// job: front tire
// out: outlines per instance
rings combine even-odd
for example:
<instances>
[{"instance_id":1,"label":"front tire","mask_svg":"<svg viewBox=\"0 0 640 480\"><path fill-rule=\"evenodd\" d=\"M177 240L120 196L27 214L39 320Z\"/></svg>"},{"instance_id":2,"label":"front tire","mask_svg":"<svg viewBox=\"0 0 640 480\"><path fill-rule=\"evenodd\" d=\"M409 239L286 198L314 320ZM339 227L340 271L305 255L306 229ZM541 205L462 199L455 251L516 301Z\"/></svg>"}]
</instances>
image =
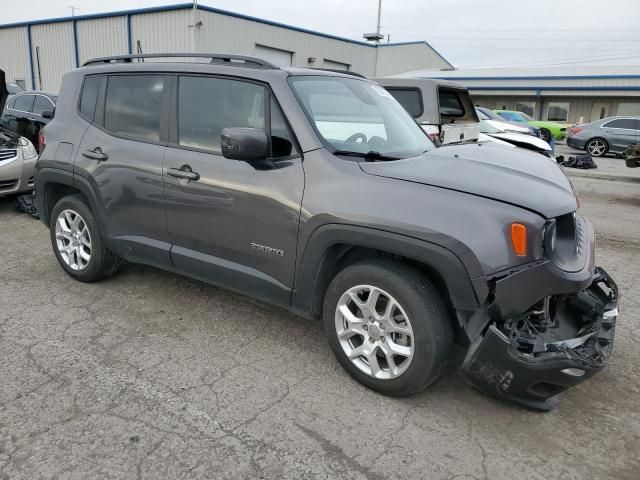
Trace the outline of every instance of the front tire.
<instances>
[{"instance_id":1,"label":"front tire","mask_svg":"<svg viewBox=\"0 0 640 480\"><path fill-rule=\"evenodd\" d=\"M407 396L424 389L436 380L444 369L452 342L452 329L447 310L443 300L431 283L414 270L402 264L384 260L368 260L350 266L338 273L329 286L325 296L323 311L323 321L331 348L344 369L360 383L380 393L391 396Z\"/></svg>"},{"instance_id":2,"label":"front tire","mask_svg":"<svg viewBox=\"0 0 640 480\"><path fill-rule=\"evenodd\" d=\"M545 142L550 143L552 138L552 134L551 133L548 129L544 128L543 127L540 131L541 137Z\"/></svg>"},{"instance_id":3,"label":"front tire","mask_svg":"<svg viewBox=\"0 0 640 480\"><path fill-rule=\"evenodd\" d=\"M600 157L606 154L609 148L608 143L604 139L600 138L591 139L586 145L585 149L590 156L595 157Z\"/></svg>"},{"instance_id":4,"label":"front tire","mask_svg":"<svg viewBox=\"0 0 640 480\"><path fill-rule=\"evenodd\" d=\"M94 282L113 275L121 264L121 260L107 248L103 241L95 218L84 198L78 195L68 195L58 201L51 212L50 231L50 238L55 255L63 269L71 276L77 280L84 282Z\"/></svg>"}]
</instances>

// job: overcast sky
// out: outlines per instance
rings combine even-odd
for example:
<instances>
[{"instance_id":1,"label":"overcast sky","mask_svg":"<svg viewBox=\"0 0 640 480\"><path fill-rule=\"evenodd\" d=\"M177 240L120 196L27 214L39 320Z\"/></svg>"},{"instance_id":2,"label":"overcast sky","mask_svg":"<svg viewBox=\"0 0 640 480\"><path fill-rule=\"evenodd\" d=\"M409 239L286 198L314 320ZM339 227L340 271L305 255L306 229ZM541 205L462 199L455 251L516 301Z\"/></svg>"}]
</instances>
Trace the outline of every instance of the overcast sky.
<instances>
[{"instance_id":1,"label":"overcast sky","mask_svg":"<svg viewBox=\"0 0 640 480\"><path fill-rule=\"evenodd\" d=\"M640 0L443 0L383 0L382 19L382 33L390 36L392 42L426 40L457 68L492 66L525 66L639 64L640 54ZM341 36L361 39L362 33L375 31L378 0L199 0L202 4ZM179 0L0 0L0 24L71 15L70 5L77 7L77 15L179 3Z\"/></svg>"}]
</instances>

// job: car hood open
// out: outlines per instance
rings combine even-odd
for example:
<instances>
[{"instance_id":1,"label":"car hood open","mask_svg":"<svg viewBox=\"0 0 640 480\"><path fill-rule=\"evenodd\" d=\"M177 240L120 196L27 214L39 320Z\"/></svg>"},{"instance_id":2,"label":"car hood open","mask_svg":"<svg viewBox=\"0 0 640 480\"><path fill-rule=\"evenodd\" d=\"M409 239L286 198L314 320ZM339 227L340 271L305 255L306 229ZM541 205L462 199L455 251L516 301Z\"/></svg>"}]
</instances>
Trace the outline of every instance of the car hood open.
<instances>
[{"instance_id":1,"label":"car hood open","mask_svg":"<svg viewBox=\"0 0 640 480\"><path fill-rule=\"evenodd\" d=\"M361 162L360 167L367 174L430 185L480 196L516 205L538 213L548 219L577 210L577 202L571 183L566 175L554 161L535 152L487 143L471 143L467 144L447 146L432 150L420 156L399 160L373 163Z\"/></svg>"}]
</instances>

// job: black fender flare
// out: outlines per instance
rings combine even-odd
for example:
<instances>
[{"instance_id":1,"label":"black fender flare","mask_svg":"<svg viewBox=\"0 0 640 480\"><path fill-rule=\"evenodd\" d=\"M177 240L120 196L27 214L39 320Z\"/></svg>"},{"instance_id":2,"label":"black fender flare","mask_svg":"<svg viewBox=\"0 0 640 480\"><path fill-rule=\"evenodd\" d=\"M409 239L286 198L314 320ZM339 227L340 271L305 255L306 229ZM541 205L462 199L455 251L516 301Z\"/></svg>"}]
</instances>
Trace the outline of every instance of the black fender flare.
<instances>
[{"instance_id":1,"label":"black fender flare","mask_svg":"<svg viewBox=\"0 0 640 480\"><path fill-rule=\"evenodd\" d=\"M345 245L370 248L401 256L424 264L437 272L443 280L449 293L452 305L457 310L476 311L489 292L485 282L473 282L469 270L475 272L481 268L479 262L468 269L458 256L443 246L404 235L368 227L339 224L326 224L316 229L307 242L300 261L296 269L295 282L291 303L293 308L300 311L316 313L315 303L318 288L322 283L323 275L327 275L326 264L333 265L336 260L328 255L332 246L344 244Z\"/></svg>"}]
</instances>

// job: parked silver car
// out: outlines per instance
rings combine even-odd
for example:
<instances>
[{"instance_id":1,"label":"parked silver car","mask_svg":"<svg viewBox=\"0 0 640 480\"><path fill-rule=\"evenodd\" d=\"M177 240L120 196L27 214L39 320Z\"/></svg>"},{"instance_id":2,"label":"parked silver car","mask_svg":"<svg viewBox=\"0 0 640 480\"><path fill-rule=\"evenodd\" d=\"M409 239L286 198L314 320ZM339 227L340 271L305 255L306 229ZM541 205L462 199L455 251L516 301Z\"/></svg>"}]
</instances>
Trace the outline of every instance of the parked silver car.
<instances>
[{"instance_id":1,"label":"parked silver car","mask_svg":"<svg viewBox=\"0 0 640 480\"><path fill-rule=\"evenodd\" d=\"M635 143L640 143L640 117L608 117L590 123L576 126L570 129L567 139L567 145L574 148L584 150L590 155L594 157L599 157L609 153L619 154L625 151L628 146Z\"/></svg>"}]
</instances>

